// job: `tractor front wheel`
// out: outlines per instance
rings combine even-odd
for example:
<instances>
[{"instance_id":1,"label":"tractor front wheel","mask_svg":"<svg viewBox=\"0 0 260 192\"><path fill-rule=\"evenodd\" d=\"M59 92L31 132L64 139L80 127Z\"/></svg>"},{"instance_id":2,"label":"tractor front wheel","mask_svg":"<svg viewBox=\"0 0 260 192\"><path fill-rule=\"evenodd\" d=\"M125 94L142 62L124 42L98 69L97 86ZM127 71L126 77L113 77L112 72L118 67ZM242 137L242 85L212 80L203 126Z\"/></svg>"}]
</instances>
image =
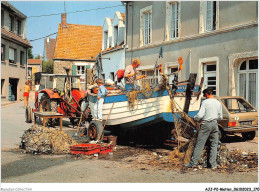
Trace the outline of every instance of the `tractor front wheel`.
<instances>
[{"instance_id":1,"label":"tractor front wheel","mask_svg":"<svg viewBox=\"0 0 260 192\"><path fill-rule=\"evenodd\" d=\"M97 141L98 140L102 140L103 138L104 133L103 132L103 126L101 121L91 121L88 127L87 134L88 141L92 141L93 140Z\"/></svg>"}]
</instances>

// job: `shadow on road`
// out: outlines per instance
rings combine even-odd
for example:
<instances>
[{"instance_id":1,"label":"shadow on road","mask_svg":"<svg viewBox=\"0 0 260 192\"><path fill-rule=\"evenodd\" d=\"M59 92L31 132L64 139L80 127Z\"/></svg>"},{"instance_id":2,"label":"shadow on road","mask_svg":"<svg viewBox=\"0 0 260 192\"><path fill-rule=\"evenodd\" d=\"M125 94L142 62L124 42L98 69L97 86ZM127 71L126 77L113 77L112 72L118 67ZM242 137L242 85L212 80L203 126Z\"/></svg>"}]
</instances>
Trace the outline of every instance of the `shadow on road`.
<instances>
[{"instance_id":1,"label":"shadow on road","mask_svg":"<svg viewBox=\"0 0 260 192\"><path fill-rule=\"evenodd\" d=\"M5 164L1 166L1 178L2 180L7 178L14 177L22 176L28 174L38 172L56 166L64 164L68 162L70 162L75 161L71 158L64 158L64 154L60 157L54 158L53 157L47 158L46 155L43 158L42 156L30 155L26 154L23 158L16 161ZM2 157L3 159L3 155L17 155L17 152L2 152Z\"/></svg>"},{"instance_id":2,"label":"shadow on road","mask_svg":"<svg viewBox=\"0 0 260 192\"><path fill-rule=\"evenodd\" d=\"M224 141L221 142L224 143L240 143L241 141L241 145L244 141L245 142L258 143L252 140L244 140L242 136L238 135L230 135L228 136L227 137Z\"/></svg>"}]
</instances>

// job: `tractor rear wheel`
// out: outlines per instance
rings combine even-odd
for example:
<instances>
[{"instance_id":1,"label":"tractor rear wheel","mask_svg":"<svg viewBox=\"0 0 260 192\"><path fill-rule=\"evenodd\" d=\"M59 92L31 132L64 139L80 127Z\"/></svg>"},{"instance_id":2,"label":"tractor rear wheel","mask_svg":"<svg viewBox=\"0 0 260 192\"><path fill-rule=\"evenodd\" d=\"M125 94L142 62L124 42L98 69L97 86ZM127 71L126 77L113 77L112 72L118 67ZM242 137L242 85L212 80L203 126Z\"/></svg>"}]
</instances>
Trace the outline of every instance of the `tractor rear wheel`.
<instances>
[{"instance_id":1,"label":"tractor rear wheel","mask_svg":"<svg viewBox=\"0 0 260 192\"><path fill-rule=\"evenodd\" d=\"M41 98L39 106L39 111L42 112L50 111L51 112L56 112L56 113L58 112L58 108L57 103L55 100L50 99L48 95L44 94ZM49 118L47 122L47 126L53 126L59 122L59 119L58 118L54 119L56 118ZM41 117L40 119L42 121L43 121Z\"/></svg>"},{"instance_id":2,"label":"tractor rear wheel","mask_svg":"<svg viewBox=\"0 0 260 192\"><path fill-rule=\"evenodd\" d=\"M93 140L97 141L99 137L99 140L102 140L103 138L104 133L103 132L103 126L101 121L91 121L88 127L87 134L88 141L92 141Z\"/></svg>"}]
</instances>

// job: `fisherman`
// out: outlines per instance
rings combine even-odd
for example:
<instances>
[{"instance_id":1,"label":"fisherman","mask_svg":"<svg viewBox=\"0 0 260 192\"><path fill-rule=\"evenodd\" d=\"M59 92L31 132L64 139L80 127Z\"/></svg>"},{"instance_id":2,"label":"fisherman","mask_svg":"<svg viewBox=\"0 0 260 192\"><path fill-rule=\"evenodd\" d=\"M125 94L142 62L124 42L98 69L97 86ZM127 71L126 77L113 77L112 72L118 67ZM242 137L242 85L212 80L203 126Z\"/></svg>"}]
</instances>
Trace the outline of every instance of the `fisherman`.
<instances>
[{"instance_id":1,"label":"fisherman","mask_svg":"<svg viewBox=\"0 0 260 192\"><path fill-rule=\"evenodd\" d=\"M219 132L217 121L222 119L223 118L222 111L222 106L220 102L213 96L213 90L209 88L208 88L203 91L203 95L207 99L203 101L200 109L198 113L194 116L194 120L197 121L202 120L201 126L199 130L196 144L191 160L188 164L185 165L188 167L196 167L200 158L203 149L208 138L209 138L210 144L210 155L209 162L211 166L212 170L217 168L217 161L216 163L217 155L217 149L219 138L218 132Z\"/></svg>"},{"instance_id":2,"label":"fisherman","mask_svg":"<svg viewBox=\"0 0 260 192\"><path fill-rule=\"evenodd\" d=\"M96 82L99 88L98 91L97 96L97 100L95 104L94 105L94 117L93 121L94 120L102 121L102 110L103 106L104 98L108 93L108 91L103 84L103 80L99 78Z\"/></svg>"},{"instance_id":3,"label":"fisherman","mask_svg":"<svg viewBox=\"0 0 260 192\"><path fill-rule=\"evenodd\" d=\"M23 96L24 98L24 107L25 109L27 105L28 108L29 100L29 94L30 88L28 84L29 84L28 81L26 81L24 86L20 89L20 92L23 88L24 90Z\"/></svg>"},{"instance_id":4,"label":"fisherman","mask_svg":"<svg viewBox=\"0 0 260 192\"><path fill-rule=\"evenodd\" d=\"M140 60L138 58L134 58L131 65L127 66L124 73L124 76L126 80L125 89L128 91L132 90L133 88L136 89L141 89L136 85L135 84L136 80L143 79L141 78L145 78L148 76L144 75L140 76L136 76L137 70L136 72L136 68L138 68L141 64Z\"/></svg>"}]
</instances>

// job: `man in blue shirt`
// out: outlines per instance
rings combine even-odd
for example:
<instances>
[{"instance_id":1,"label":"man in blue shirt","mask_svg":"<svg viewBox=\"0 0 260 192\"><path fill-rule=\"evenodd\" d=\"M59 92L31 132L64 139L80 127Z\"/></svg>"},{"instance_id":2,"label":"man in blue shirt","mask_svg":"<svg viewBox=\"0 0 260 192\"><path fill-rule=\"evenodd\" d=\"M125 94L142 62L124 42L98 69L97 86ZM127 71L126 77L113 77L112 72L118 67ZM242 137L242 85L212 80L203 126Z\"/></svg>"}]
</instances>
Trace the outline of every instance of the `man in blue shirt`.
<instances>
[{"instance_id":1,"label":"man in blue shirt","mask_svg":"<svg viewBox=\"0 0 260 192\"><path fill-rule=\"evenodd\" d=\"M210 153L209 162L211 166L214 170L217 166L217 161L216 163L217 155L217 147L219 139L218 132L219 130L217 121L221 120L223 118L222 111L222 106L220 102L213 96L213 90L208 88L203 91L203 95L207 99L203 101L200 109L198 113L194 116L194 120L198 121L202 120L201 126L199 131L198 134L197 141L190 163L186 166L190 167L194 167L197 166L199 160L203 149L208 138L209 138L210 144Z\"/></svg>"},{"instance_id":2,"label":"man in blue shirt","mask_svg":"<svg viewBox=\"0 0 260 192\"><path fill-rule=\"evenodd\" d=\"M104 87L103 82L103 80L101 79L97 79L97 81L96 81L99 87L97 95L97 100L94 106L94 121L95 119L95 118L100 121L102 121L102 110L104 101L104 97L108 94L108 90Z\"/></svg>"}]
</instances>

